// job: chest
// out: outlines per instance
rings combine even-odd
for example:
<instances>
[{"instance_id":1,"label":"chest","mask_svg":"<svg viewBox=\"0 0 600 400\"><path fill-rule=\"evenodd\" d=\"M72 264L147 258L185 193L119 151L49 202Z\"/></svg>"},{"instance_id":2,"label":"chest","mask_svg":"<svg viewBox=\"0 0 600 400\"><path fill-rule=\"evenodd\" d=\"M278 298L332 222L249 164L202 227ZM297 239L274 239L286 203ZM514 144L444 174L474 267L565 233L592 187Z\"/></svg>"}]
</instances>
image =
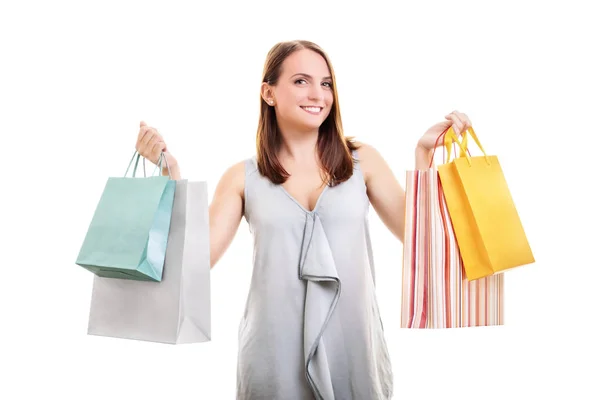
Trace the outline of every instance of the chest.
<instances>
[{"instance_id":1,"label":"chest","mask_svg":"<svg viewBox=\"0 0 600 400\"><path fill-rule=\"evenodd\" d=\"M326 188L326 183L323 183L322 174L317 170L308 171L296 171L282 184L282 188L297 202L305 209L309 211L314 210L321 196Z\"/></svg>"}]
</instances>

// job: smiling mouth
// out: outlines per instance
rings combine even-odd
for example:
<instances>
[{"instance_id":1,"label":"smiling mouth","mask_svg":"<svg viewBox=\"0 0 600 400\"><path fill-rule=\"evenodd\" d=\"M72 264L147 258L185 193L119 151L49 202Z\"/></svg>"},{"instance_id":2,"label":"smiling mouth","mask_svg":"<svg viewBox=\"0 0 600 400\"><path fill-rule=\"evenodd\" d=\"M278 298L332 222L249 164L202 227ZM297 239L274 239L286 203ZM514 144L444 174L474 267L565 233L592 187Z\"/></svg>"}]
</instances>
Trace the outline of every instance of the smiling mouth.
<instances>
[{"instance_id":1,"label":"smiling mouth","mask_svg":"<svg viewBox=\"0 0 600 400\"><path fill-rule=\"evenodd\" d=\"M318 115L322 110L322 107L308 106L301 106L302 109L309 113L314 115Z\"/></svg>"}]
</instances>

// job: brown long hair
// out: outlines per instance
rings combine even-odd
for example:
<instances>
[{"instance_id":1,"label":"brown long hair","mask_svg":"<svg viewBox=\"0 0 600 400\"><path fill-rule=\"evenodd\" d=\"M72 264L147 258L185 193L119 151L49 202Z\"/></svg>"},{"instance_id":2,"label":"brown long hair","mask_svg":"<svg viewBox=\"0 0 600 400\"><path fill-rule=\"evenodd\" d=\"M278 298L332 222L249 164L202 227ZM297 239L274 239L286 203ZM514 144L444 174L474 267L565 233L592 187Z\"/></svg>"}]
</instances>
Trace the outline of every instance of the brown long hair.
<instances>
[{"instance_id":1,"label":"brown long hair","mask_svg":"<svg viewBox=\"0 0 600 400\"><path fill-rule=\"evenodd\" d=\"M349 179L353 172L353 164L352 151L358 148L352 137L345 137L343 132L335 75L329 57L318 45L309 41L297 40L277 43L269 51L264 65L262 81L272 85L276 84L281 74L282 64L286 58L296 51L303 49L310 49L323 57L331 73L332 83L333 102L329 115L319 128L317 144L318 153L325 175L323 183L327 182L331 186L335 186ZM289 176L276 156L281 144L281 137L278 131L275 110L260 97L260 115L256 139L257 161L259 172L275 184L283 184Z\"/></svg>"}]
</instances>

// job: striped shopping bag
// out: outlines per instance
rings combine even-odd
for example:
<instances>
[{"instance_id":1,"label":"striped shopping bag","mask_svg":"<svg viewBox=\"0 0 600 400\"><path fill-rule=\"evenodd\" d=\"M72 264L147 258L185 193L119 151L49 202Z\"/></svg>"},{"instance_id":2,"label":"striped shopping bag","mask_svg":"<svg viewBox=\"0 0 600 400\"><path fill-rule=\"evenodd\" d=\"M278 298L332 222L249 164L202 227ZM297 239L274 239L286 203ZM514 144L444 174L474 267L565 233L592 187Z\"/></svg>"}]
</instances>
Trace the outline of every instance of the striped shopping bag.
<instances>
[{"instance_id":1,"label":"striped shopping bag","mask_svg":"<svg viewBox=\"0 0 600 400\"><path fill-rule=\"evenodd\" d=\"M402 275L401 328L446 328L503 325L503 310L504 277L502 273L470 281L466 277L436 167L426 170L406 171L406 221Z\"/></svg>"}]
</instances>

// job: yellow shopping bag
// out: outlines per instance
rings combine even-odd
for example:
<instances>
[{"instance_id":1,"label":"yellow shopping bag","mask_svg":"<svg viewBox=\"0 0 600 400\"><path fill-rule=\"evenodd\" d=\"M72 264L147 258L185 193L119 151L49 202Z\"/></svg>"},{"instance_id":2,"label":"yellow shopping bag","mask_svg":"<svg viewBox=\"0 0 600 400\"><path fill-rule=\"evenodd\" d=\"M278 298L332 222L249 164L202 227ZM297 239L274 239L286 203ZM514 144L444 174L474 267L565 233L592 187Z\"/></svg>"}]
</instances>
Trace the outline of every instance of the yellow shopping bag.
<instances>
[{"instance_id":1,"label":"yellow shopping bag","mask_svg":"<svg viewBox=\"0 0 600 400\"><path fill-rule=\"evenodd\" d=\"M443 139L449 159L453 142L459 145L461 155L437 167L444 195L458 244L466 275L469 281L496 274L512 268L535 262L533 255L497 156L487 156L473 129L469 127L468 132L475 141L484 156L471 157L467 151L467 132L461 143L451 126Z\"/></svg>"}]
</instances>

